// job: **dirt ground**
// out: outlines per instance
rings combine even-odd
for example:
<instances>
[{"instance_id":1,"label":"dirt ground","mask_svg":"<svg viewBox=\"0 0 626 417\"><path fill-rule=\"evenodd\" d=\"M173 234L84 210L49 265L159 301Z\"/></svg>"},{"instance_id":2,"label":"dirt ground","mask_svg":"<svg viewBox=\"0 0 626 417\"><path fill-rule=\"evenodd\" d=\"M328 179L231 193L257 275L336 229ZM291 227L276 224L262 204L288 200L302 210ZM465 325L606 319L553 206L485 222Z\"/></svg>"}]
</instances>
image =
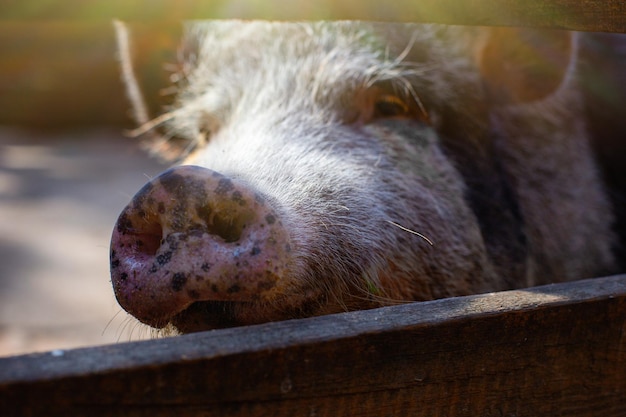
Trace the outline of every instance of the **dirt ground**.
<instances>
[{"instance_id":1,"label":"dirt ground","mask_svg":"<svg viewBox=\"0 0 626 417\"><path fill-rule=\"evenodd\" d=\"M123 137L120 129L94 129L53 134L0 127L0 356L95 345L142 339L150 336L149 329L128 316L118 305L113 295L108 270L109 239L117 216L133 194L151 177L156 175L165 168L141 152L132 139Z\"/></svg>"}]
</instances>

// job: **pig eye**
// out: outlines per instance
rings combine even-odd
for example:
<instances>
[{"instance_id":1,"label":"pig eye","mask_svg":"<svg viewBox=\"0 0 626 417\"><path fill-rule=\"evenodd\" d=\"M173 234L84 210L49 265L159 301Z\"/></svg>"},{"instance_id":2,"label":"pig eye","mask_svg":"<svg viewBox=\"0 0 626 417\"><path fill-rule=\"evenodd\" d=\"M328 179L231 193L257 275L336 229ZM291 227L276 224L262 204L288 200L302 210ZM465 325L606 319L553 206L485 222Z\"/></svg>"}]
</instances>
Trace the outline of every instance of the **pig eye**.
<instances>
[{"instance_id":1,"label":"pig eye","mask_svg":"<svg viewBox=\"0 0 626 417\"><path fill-rule=\"evenodd\" d=\"M398 97L393 95L383 95L378 97L374 104L374 117L377 118L402 117L410 116L410 108L405 102Z\"/></svg>"},{"instance_id":2,"label":"pig eye","mask_svg":"<svg viewBox=\"0 0 626 417\"><path fill-rule=\"evenodd\" d=\"M345 120L352 122L367 124L383 119L405 119L430 124L429 117L427 112L421 101L415 94L409 94L408 90L405 94L398 94L397 89L392 85L383 84L371 86L357 93L356 98L356 110L355 114L349 113Z\"/></svg>"},{"instance_id":3,"label":"pig eye","mask_svg":"<svg viewBox=\"0 0 626 417\"><path fill-rule=\"evenodd\" d=\"M427 112L419 99L409 96L404 98L395 94L378 92L373 101L370 116L372 119L391 118L406 118L430 124L430 120Z\"/></svg>"}]
</instances>

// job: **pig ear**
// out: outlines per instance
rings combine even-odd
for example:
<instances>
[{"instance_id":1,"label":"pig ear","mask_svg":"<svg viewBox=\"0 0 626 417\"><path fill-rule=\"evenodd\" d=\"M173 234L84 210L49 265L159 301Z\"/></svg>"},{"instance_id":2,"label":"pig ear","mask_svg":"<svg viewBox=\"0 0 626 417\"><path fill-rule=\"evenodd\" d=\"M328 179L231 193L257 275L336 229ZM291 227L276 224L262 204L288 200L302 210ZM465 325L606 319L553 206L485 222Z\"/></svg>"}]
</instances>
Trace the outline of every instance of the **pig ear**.
<instances>
[{"instance_id":1,"label":"pig ear","mask_svg":"<svg viewBox=\"0 0 626 417\"><path fill-rule=\"evenodd\" d=\"M488 28L485 42L478 55L479 67L486 84L488 93L498 103L521 103L544 99L557 90L565 79L575 59L573 34L569 32L556 30L516 28Z\"/></svg>"},{"instance_id":2,"label":"pig ear","mask_svg":"<svg viewBox=\"0 0 626 417\"><path fill-rule=\"evenodd\" d=\"M168 88L171 84L170 77L178 72L176 67L177 57L177 46L180 41L180 24L175 27L162 25L156 26L149 26L138 24L130 24L115 20L113 24L115 32L121 75L130 104L132 118L138 127L128 132L131 137L142 136L142 145L149 153L157 156L166 161L173 161L180 157L180 144L165 138L158 133L158 127L168 120L168 114L162 114L157 117L153 116L172 101L171 93L168 95Z\"/></svg>"}]
</instances>

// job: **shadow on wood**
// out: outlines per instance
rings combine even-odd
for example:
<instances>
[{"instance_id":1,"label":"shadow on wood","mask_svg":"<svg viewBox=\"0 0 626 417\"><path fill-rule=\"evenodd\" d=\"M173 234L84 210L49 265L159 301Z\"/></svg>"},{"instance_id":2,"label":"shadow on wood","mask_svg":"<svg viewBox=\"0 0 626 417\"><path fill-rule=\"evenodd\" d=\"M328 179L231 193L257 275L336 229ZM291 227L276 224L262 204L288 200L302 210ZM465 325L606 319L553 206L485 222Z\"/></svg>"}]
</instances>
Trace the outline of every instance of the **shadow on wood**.
<instances>
[{"instance_id":1,"label":"shadow on wood","mask_svg":"<svg viewBox=\"0 0 626 417\"><path fill-rule=\"evenodd\" d=\"M626 275L521 290L454 298L321 317L199 333L172 338L0 359L0 409L2 415L179 416L520 416L626 416L626 284Z\"/></svg>"}]
</instances>

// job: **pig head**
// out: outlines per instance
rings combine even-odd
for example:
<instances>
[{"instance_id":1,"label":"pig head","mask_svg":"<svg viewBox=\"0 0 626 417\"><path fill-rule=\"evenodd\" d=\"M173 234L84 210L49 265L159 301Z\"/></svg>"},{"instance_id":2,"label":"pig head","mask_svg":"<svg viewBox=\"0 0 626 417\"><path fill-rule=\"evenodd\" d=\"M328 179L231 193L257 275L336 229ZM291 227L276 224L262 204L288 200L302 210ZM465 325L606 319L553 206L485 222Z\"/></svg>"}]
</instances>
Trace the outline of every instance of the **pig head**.
<instances>
[{"instance_id":1,"label":"pig head","mask_svg":"<svg viewBox=\"0 0 626 417\"><path fill-rule=\"evenodd\" d=\"M115 294L122 307L143 322L158 328L170 325L183 332L316 315L590 277L615 271L613 213L590 147L582 96L578 82L578 36L566 32L347 22L321 23L232 22L195 22L187 26L174 79L174 97L164 113L151 121L140 115L141 97L130 94L150 151L175 161L175 166L147 184L120 214L111 241L111 275ZM125 26L117 24L129 92L139 91L130 62Z\"/></svg>"}]
</instances>

